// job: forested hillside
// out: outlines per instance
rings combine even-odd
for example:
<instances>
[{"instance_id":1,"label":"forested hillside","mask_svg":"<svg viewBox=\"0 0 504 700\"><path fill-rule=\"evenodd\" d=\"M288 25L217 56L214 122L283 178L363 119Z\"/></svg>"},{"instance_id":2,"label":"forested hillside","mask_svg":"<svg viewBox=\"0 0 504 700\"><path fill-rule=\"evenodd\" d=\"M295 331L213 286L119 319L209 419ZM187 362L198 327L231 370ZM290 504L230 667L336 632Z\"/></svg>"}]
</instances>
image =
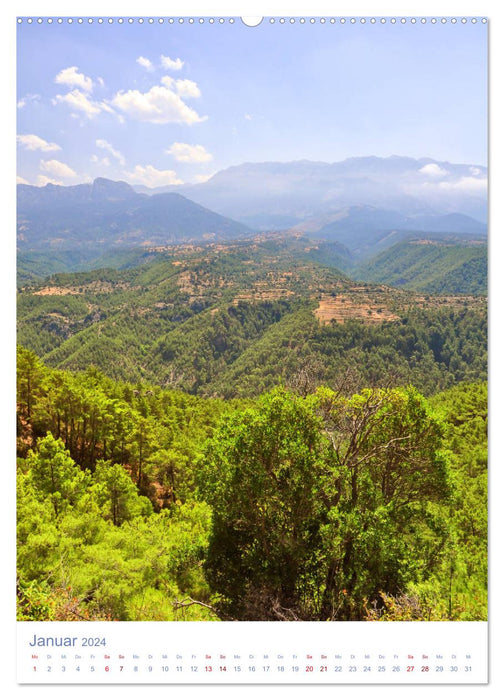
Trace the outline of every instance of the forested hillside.
<instances>
[{"instance_id":1,"label":"forested hillside","mask_svg":"<svg viewBox=\"0 0 504 700\"><path fill-rule=\"evenodd\" d=\"M332 385L350 371L358 376L358 385L378 385L385 382L412 383L427 394L462 381L484 381L486 369L486 302L485 297L452 295L431 296L369 284L357 284L337 270L312 258L319 248L304 239L262 238L242 244L180 247L152 251L135 266L120 270L110 268L86 272L56 274L42 282L35 281L21 289L18 301L18 340L53 367L82 371L93 365L112 378L127 381L146 381L194 393L227 397L257 395L281 382L290 382L300 372L309 373L314 381Z\"/></svg>"},{"instance_id":2,"label":"forested hillside","mask_svg":"<svg viewBox=\"0 0 504 700\"><path fill-rule=\"evenodd\" d=\"M116 254L112 267L29 277L18 296L18 613L20 619L207 620L486 620L486 299L483 295L429 294L354 281L337 269L318 244L296 236L266 235L238 243L161 247Z\"/></svg>"},{"instance_id":3,"label":"forested hillside","mask_svg":"<svg viewBox=\"0 0 504 700\"><path fill-rule=\"evenodd\" d=\"M470 243L447 239L434 239L419 238L399 243L358 266L352 271L355 278L377 283L383 283L423 292L438 294L442 293L459 294L487 294L487 246L482 241Z\"/></svg>"},{"instance_id":4,"label":"forested hillside","mask_svg":"<svg viewBox=\"0 0 504 700\"><path fill-rule=\"evenodd\" d=\"M486 393L484 384L461 385L426 402L414 388L361 390L357 393L321 388L303 395L280 387L255 400L226 401L200 398L154 386L116 383L94 369L78 375L48 368L31 352L20 348L18 360L18 594L20 619L104 620L221 619L486 619Z\"/></svg>"},{"instance_id":5,"label":"forested hillside","mask_svg":"<svg viewBox=\"0 0 504 700\"><path fill-rule=\"evenodd\" d=\"M80 272L108 268L120 270L138 266L156 258L156 253L148 249L135 247L110 249L104 252L90 247L84 249L55 252L18 252L17 261L17 286L20 288L42 280L56 273L65 272Z\"/></svg>"}]
</instances>

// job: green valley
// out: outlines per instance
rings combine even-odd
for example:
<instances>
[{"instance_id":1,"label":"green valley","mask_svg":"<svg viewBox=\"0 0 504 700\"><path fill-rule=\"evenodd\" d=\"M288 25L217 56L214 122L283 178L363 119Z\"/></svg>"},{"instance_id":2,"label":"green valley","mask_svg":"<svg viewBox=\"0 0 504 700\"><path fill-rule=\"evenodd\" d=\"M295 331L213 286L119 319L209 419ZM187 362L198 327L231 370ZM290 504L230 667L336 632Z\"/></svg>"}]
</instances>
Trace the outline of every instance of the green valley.
<instances>
[{"instance_id":1,"label":"green valley","mask_svg":"<svg viewBox=\"0 0 504 700\"><path fill-rule=\"evenodd\" d=\"M35 281L21 289L18 302L18 341L52 366L76 371L93 365L116 380L145 381L204 395L255 395L293 377L307 366L320 382L333 383L350 369L358 373L362 384L389 382L393 366L396 382L413 383L429 393L461 381L484 379L486 370L485 299L480 296L429 296L372 284L357 284L337 270L310 259L310 244L304 239L260 236L252 241L225 245L187 246L151 250L139 265L122 270L106 269L75 273L59 273L41 282Z\"/></svg>"}]
</instances>

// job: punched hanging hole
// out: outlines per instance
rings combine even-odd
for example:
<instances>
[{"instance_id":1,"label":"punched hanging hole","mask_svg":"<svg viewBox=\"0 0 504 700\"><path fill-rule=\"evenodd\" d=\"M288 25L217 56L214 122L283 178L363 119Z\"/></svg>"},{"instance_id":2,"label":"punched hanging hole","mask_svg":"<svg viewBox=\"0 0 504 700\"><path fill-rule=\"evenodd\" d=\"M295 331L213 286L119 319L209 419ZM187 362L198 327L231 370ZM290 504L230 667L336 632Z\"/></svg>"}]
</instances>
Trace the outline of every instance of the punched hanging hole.
<instances>
[{"instance_id":1,"label":"punched hanging hole","mask_svg":"<svg viewBox=\"0 0 504 700\"><path fill-rule=\"evenodd\" d=\"M255 27L259 25L263 20L263 17L241 17L241 20L246 26L251 27Z\"/></svg>"}]
</instances>

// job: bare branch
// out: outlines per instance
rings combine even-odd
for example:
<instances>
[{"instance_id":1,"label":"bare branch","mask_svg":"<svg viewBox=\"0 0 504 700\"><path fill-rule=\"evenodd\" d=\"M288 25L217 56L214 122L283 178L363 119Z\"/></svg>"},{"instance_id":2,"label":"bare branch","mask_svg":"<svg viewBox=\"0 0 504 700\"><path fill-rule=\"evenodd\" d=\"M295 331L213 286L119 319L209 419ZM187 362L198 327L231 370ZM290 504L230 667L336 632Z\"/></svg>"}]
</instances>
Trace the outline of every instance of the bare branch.
<instances>
[{"instance_id":1,"label":"bare branch","mask_svg":"<svg viewBox=\"0 0 504 700\"><path fill-rule=\"evenodd\" d=\"M190 596L180 601L176 599L172 604L175 610L189 607L193 605L197 605L208 609L212 612L218 617L222 620L229 621L236 621L236 619L228 616L223 613L213 606L193 599Z\"/></svg>"},{"instance_id":2,"label":"bare branch","mask_svg":"<svg viewBox=\"0 0 504 700\"><path fill-rule=\"evenodd\" d=\"M380 453L385 451L392 445L398 442L402 441L406 441L411 439L411 434L403 437L392 438L386 443L382 445L377 445L371 450L356 461L352 462L352 466L357 466L368 459Z\"/></svg>"},{"instance_id":3,"label":"bare branch","mask_svg":"<svg viewBox=\"0 0 504 700\"><path fill-rule=\"evenodd\" d=\"M292 609L281 606L279 600L275 599L272 606L272 610L278 618L279 620L288 621L299 621L301 620Z\"/></svg>"}]
</instances>

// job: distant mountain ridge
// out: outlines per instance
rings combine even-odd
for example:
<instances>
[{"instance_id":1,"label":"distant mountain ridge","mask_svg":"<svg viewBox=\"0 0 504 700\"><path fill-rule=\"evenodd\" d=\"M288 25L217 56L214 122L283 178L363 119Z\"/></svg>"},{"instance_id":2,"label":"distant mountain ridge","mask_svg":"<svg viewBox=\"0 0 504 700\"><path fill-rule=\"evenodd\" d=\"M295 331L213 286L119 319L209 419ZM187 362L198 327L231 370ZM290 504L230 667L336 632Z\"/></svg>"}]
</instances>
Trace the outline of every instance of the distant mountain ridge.
<instances>
[{"instance_id":1,"label":"distant mountain ridge","mask_svg":"<svg viewBox=\"0 0 504 700\"><path fill-rule=\"evenodd\" d=\"M87 183L70 186L62 186L49 183L43 187L36 187L22 184L17 187L18 208L23 210L35 207L63 207L79 203L92 201L97 202L120 202L136 200L140 198L145 199L147 195L138 194L128 183L121 181L114 181L103 178L97 178L91 183Z\"/></svg>"},{"instance_id":2,"label":"distant mountain ridge","mask_svg":"<svg viewBox=\"0 0 504 700\"><path fill-rule=\"evenodd\" d=\"M97 178L94 182L66 187L48 184L44 188L18 184L18 239L20 248L26 250L68 250L91 245L100 248L123 246L195 243L211 240L232 240L256 231L289 231L343 244L356 258L368 257L416 232L485 238L486 234L486 202L487 170L481 166L452 164L427 158L417 159L402 157L379 158L373 157L352 158L333 164L305 160L288 163L246 163L218 172L205 183L173 187L139 192L125 182Z\"/></svg>"},{"instance_id":3,"label":"distant mountain ridge","mask_svg":"<svg viewBox=\"0 0 504 700\"><path fill-rule=\"evenodd\" d=\"M251 232L247 226L211 211L177 193L167 193L150 196L138 193L127 183L98 178L92 183L66 187L49 184L40 188L27 185L18 185L18 243L20 248L38 250L46 248L69 249L92 245L106 247L121 245L162 244L234 238Z\"/></svg>"},{"instance_id":4,"label":"distant mountain ridge","mask_svg":"<svg viewBox=\"0 0 504 700\"><path fill-rule=\"evenodd\" d=\"M337 242L344 246L357 258L366 257L392 245L401 240L411 238L413 232L422 232L428 235L432 234L465 237L480 239L486 237L486 226L472 218L462 214L404 216L398 212L380 209L370 206L352 206L336 212L330 212L323 216L307 220L293 227L293 231L299 232L317 239Z\"/></svg>"},{"instance_id":5,"label":"distant mountain ridge","mask_svg":"<svg viewBox=\"0 0 504 700\"><path fill-rule=\"evenodd\" d=\"M284 228L291 227L308 219L352 206L372 206L378 209L392 210L406 217L421 216L436 216L459 213L483 222L487 221L487 170L485 166L469 164L454 164L429 158L417 159L399 156L383 158L371 156L351 158L333 163L309 161L246 163L219 171L203 183L166 187L163 191L176 191L213 210L244 222L254 228L272 229L282 222ZM150 192L145 188L139 188L144 193Z\"/></svg>"}]
</instances>

